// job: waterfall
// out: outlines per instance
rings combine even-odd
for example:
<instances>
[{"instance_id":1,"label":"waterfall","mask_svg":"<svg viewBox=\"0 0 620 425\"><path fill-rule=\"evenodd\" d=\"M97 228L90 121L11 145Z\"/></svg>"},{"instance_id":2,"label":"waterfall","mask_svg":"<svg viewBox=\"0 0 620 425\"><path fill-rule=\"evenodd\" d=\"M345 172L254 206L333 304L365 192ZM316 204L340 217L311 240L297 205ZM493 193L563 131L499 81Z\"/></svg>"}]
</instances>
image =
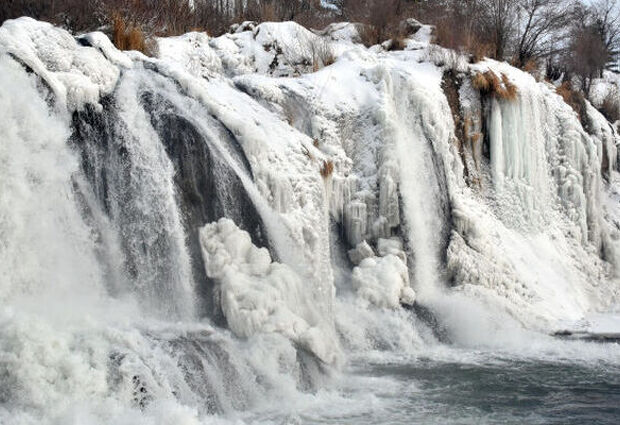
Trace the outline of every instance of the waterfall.
<instances>
[{"instance_id":1,"label":"waterfall","mask_svg":"<svg viewBox=\"0 0 620 425\"><path fill-rule=\"evenodd\" d=\"M442 151L451 141L453 124L447 104L440 102L428 102L443 94L422 89L418 77L414 75L396 75L392 81L393 85L390 89L389 97L395 99L393 109L386 112L388 116L394 117L394 134L390 136L396 142L396 153L399 159L400 181L400 193L403 201L404 223L408 231L407 236L413 257L413 272L416 291L422 296L432 295L446 285L445 278L442 274L442 258L450 227L450 204Z\"/></svg>"},{"instance_id":2,"label":"waterfall","mask_svg":"<svg viewBox=\"0 0 620 425\"><path fill-rule=\"evenodd\" d=\"M616 130L588 103L581 118L547 85L512 67L489 60L453 72L431 62L429 41L412 38L405 52L389 52L378 46L368 49L352 42L352 25L334 25L322 39L334 47L336 63L310 74L310 44L322 38L292 23L248 24L215 39L199 32L158 40L159 57L118 51L101 32L75 37L50 25L23 17L0 26L0 335L0 423L201 423L222 418L243 421L245 412L258 412L270 422L282 404L317 400L354 365L383 360L383 354L412 359L425 350L520 344L534 331L546 338L567 320L577 321L592 312L610 310L620 299L617 276L619 228ZM470 77L488 70L506 75L519 91L511 101L474 90ZM515 341L507 337L505 324L517 330ZM453 77L452 97L444 82Z\"/></svg>"}]
</instances>

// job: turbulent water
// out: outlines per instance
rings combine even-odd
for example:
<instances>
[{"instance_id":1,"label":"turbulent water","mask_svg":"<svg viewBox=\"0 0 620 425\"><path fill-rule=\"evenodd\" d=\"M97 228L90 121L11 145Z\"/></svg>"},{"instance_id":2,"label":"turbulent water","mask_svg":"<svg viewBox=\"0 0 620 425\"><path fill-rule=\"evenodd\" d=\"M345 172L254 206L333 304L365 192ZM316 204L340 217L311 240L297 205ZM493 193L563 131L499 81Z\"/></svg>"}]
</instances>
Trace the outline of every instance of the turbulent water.
<instances>
[{"instance_id":1,"label":"turbulent water","mask_svg":"<svg viewBox=\"0 0 620 425\"><path fill-rule=\"evenodd\" d=\"M616 129L587 102L579 117L550 86L505 64L488 60L474 65L430 43L430 27L421 26L400 53L360 46L353 24L332 25L318 36L292 23L245 24L218 39L199 33L158 40L157 58L116 50L103 33L74 36L50 25L24 18L0 26L0 420L1 424L396 423L617 423L620 417L619 279L620 201ZM509 100L475 90L470 78L487 71L515 85L519 96ZM331 48L336 62L324 68L316 46Z\"/></svg>"}]
</instances>

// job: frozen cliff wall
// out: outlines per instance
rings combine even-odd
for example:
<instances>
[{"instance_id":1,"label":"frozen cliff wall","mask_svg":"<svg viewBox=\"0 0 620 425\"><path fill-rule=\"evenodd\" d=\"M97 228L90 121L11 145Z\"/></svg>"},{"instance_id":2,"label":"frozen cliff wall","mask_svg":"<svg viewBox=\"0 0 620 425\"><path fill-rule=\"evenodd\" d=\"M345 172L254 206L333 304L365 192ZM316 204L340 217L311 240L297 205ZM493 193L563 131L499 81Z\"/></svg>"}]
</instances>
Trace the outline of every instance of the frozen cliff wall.
<instances>
[{"instance_id":1,"label":"frozen cliff wall","mask_svg":"<svg viewBox=\"0 0 620 425\"><path fill-rule=\"evenodd\" d=\"M12 383L0 396L10 408L0 411L0 420L13 414L63 422L77 403L99 413L114 405L102 424L129 412L144 411L154 423L161 410L183 418L244 408L263 399L317 386L327 370L340 364L356 349L414 350L423 340L412 323L410 307L451 341L463 336L449 319L470 315L467 302L507 313L528 328L552 333L560 321L614 308L620 297L617 275L620 220L617 131L587 102L580 117L555 92L555 88L503 63L486 60L475 64L430 44L431 28L424 26L408 38L403 52L358 45L353 24L335 24L318 35L293 23L244 24L216 39L199 32L159 40L158 58L117 51L101 32L74 37L53 26L25 18L6 22L0 29L0 103L8 113L0 123L0 236L0 283L2 356L0 375ZM471 81L484 73L512 96L481 89Z\"/></svg>"}]
</instances>

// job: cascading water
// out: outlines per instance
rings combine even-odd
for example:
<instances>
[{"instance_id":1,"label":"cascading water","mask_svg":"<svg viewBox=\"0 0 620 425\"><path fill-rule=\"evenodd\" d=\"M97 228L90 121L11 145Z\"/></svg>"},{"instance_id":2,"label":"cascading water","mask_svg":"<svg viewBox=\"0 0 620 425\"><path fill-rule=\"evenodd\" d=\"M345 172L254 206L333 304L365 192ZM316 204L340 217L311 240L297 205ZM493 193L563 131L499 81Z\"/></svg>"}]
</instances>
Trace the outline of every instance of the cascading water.
<instances>
[{"instance_id":1,"label":"cascading water","mask_svg":"<svg viewBox=\"0 0 620 425\"><path fill-rule=\"evenodd\" d=\"M423 27L402 53L365 48L350 42L352 26L341 24L327 31L339 60L328 68L295 78L313 60L307 45L319 37L292 23L249 25L214 40L199 33L159 40L159 58L117 51L102 33L73 37L64 31L29 19L7 21L0 29L0 390L0 422L9 424L350 423L548 422L548 409L572 420L582 384L603 400L585 419L609 424L618 413L620 368L618 346L559 340L547 335L567 324L593 337L604 334L583 315L614 310L620 296L615 273L619 216L616 161L618 136L597 111L589 106L587 132L571 109L549 87L504 64L462 65L455 100L444 95L443 70L429 61L428 27ZM468 76L486 70L505 74L520 90L513 102L475 92ZM514 391L524 391L529 412L513 408ZM566 405L552 394L568 390ZM458 120L468 123L458 141Z\"/></svg>"},{"instance_id":2,"label":"cascading water","mask_svg":"<svg viewBox=\"0 0 620 425\"><path fill-rule=\"evenodd\" d=\"M431 295L445 285L441 275L441 257L449 236L450 218L449 194L444 170L443 157L434 150L441 150L443 143L453 137L444 122L450 123L451 119L447 103L428 101L441 95L441 93L421 90L422 85L420 80L428 75L419 76L413 75L395 75L396 80L387 98L397 98L393 109L387 108L387 115L395 118L393 139L397 145L396 153L400 161L400 193L403 201L404 221L408 232L407 238L413 254L413 272L416 290L420 296Z\"/></svg>"},{"instance_id":3,"label":"cascading water","mask_svg":"<svg viewBox=\"0 0 620 425\"><path fill-rule=\"evenodd\" d=\"M258 196L255 187L249 196L245 187L252 184L246 159L233 134L199 104L181 93L173 81L149 69L126 69L114 90L97 104L87 104L71 111L32 74L10 56L3 53L0 64L3 77L0 99L9 115L2 121L2 160L9 166L2 169L2 298L7 308L3 310L2 343L3 408L0 412L3 421L16 414L18 422L37 421L57 422L129 420L143 410L156 419L164 408L163 420L191 419L194 415L240 410L261 397L258 387L278 387L284 394L299 385L312 385L314 361L282 337L255 338L256 349L247 352L223 330L215 331L204 317L219 318L212 299L214 283L206 277L198 235L199 227L223 216L230 217L249 231L255 244L269 246L265 227L252 199ZM262 361L261 349L276 361ZM54 34L56 29L40 25Z\"/></svg>"}]
</instances>

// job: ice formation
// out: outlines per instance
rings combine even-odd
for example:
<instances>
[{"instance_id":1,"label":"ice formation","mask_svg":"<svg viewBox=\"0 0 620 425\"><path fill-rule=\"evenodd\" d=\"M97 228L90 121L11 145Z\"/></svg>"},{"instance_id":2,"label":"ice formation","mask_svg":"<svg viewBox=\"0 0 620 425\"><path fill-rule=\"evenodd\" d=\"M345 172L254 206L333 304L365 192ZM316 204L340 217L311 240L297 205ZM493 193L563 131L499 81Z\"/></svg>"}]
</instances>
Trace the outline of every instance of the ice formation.
<instances>
[{"instance_id":1,"label":"ice formation","mask_svg":"<svg viewBox=\"0 0 620 425\"><path fill-rule=\"evenodd\" d=\"M217 222L208 225L200 230L200 239L207 275L217 281L221 305L229 328L239 337L249 337L257 333L280 333L303 346L328 363L334 363L338 355L338 347L329 331L330 323L324 321L312 300L307 298L301 279L288 265L273 262L267 249L254 246L248 233L241 230L229 219L223 218Z\"/></svg>"},{"instance_id":2,"label":"ice formation","mask_svg":"<svg viewBox=\"0 0 620 425\"><path fill-rule=\"evenodd\" d=\"M588 102L581 117L555 93L555 88L503 63L487 60L471 66L457 54L431 45L431 28L411 21L412 33L403 52L359 45L356 26L342 22L315 34L293 23L244 23L217 39L198 32L159 40L159 57L118 51L101 32L75 37L46 23L26 18L5 22L0 30L0 205L0 377L11 384L0 387L0 423L186 423L196 423L210 414L240 410L271 397L277 401L296 391L316 387L327 373L357 352L383 349L410 354L434 336L414 320L410 309L429 312L425 319L457 343L492 328L507 320L548 334L587 317L619 308L620 286L617 275L620 220L617 130ZM475 91L470 78L487 71L506 77L518 90L514 100ZM315 60L318 49L329 49L337 61L328 66Z\"/></svg>"}]
</instances>

